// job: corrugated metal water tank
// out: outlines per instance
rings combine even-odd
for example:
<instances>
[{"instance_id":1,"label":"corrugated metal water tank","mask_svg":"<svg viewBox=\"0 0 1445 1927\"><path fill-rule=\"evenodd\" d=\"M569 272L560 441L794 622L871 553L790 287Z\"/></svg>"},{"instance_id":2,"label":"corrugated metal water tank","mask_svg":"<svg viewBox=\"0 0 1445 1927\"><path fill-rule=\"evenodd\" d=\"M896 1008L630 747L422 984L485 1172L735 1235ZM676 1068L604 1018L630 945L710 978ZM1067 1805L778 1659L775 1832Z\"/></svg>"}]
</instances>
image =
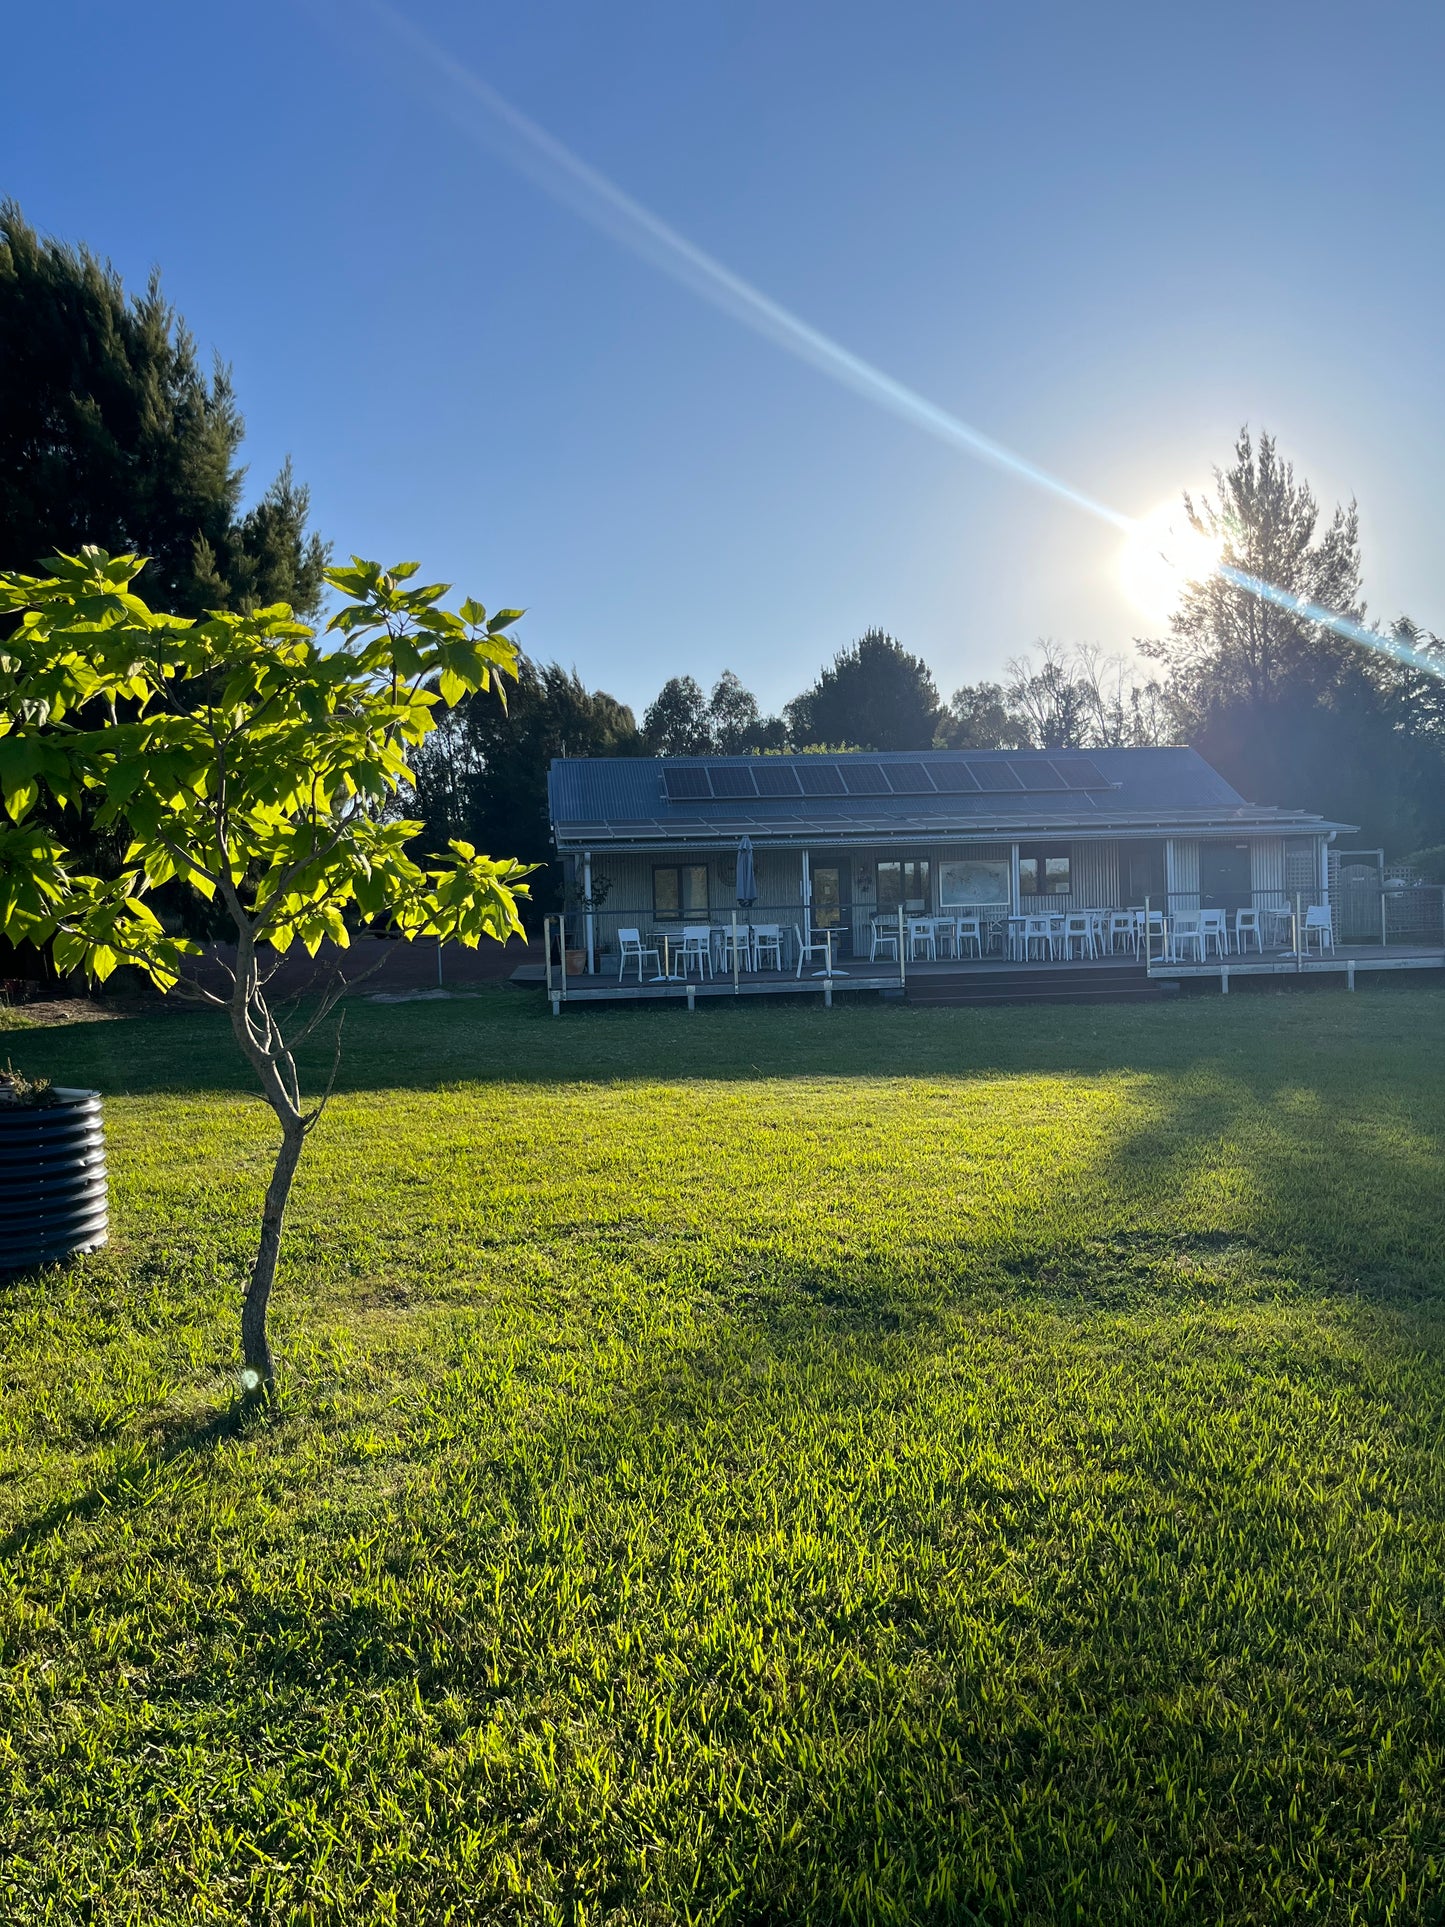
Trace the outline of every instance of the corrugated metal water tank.
<instances>
[{"instance_id":1,"label":"corrugated metal water tank","mask_svg":"<svg viewBox=\"0 0 1445 1927\"><path fill-rule=\"evenodd\" d=\"M56 1087L59 1103L43 1108L0 1106L0 1270L14 1270L66 1258L104 1245L108 1235L108 1199L101 1096L95 1091Z\"/></svg>"}]
</instances>

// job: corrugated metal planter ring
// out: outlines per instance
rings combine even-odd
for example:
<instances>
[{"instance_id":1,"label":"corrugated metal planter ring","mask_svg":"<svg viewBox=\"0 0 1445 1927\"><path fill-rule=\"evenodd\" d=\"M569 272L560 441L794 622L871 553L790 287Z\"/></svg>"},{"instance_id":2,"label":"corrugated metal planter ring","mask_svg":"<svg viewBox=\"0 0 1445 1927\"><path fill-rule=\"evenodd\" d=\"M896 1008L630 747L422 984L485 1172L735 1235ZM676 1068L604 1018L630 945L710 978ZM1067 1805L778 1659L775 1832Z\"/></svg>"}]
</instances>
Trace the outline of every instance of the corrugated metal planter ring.
<instances>
[{"instance_id":1,"label":"corrugated metal planter ring","mask_svg":"<svg viewBox=\"0 0 1445 1927\"><path fill-rule=\"evenodd\" d=\"M21 1269L96 1249L106 1242L108 1234L108 1199L101 1096L95 1091L56 1087L61 1103L48 1108L0 1106L0 1271Z\"/></svg>"}]
</instances>

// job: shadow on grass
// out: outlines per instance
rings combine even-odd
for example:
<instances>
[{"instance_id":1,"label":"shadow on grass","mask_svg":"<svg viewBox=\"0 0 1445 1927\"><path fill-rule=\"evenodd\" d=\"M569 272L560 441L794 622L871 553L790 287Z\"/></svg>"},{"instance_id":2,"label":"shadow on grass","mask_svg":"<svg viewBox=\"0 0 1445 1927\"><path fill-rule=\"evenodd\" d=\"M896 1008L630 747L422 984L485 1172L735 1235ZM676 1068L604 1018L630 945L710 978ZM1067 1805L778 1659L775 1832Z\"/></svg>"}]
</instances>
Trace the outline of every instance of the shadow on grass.
<instances>
[{"instance_id":1,"label":"shadow on grass","mask_svg":"<svg viewBox=\"0 0 1445 1927\"><path fill-rule=\"evenodd\" d=\"M30 1520L20 1522L0 1539L0 1559L17 1558L72 1525L86 1523L108 1510L122 1511L132 1503L144 1504L157 1476L179 1460L212 1452L222 1443L262 1430L275 1421L271 1413L239 1395L223 1410L208 1418L172 1418L153 1427L148 1445L127 1457L108 1478L84 1493L55 1504Z\"/></svg>"}]
</instances>

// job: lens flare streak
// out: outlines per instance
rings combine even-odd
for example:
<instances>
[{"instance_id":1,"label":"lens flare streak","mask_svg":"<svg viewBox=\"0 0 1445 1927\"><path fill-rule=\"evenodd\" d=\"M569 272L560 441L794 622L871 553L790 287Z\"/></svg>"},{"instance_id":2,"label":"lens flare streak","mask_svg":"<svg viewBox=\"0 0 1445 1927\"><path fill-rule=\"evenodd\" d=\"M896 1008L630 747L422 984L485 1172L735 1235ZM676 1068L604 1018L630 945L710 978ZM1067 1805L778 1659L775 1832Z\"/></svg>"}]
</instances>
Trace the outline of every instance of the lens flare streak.
<instances>
[{"instance_id":1,"label":"lens flare streak","mask_svg":"<svg viewBox=\"0 0 1445 1927\"><path fill-rule=\"evenodd\" d=\"M986 462L1135 538L1144 525L1005 446L869 363L782 306L678 232L534 122L386 0L364 0L369 13L449 84L438 104L458 128L534 181L544 192L724 312L852 391L953 447ZM1236 587L1344 637L1434 675L1445 676L1445 665L1410 645L1221 563L1217 572ZM467 99L484 109L483 119L464 109Z\"/></svg>"}]
</instances>

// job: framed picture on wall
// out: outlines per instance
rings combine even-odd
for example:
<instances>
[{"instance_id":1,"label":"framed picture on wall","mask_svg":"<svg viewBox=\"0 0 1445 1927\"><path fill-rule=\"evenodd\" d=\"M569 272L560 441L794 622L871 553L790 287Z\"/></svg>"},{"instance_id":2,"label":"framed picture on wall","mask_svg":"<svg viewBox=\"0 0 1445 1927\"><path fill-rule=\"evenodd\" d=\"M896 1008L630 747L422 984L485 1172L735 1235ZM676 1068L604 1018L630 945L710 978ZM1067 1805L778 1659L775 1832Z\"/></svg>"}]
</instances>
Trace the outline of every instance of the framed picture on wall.
<instances>
[{"instance_id":1,"label":"framed picture on wall","mask_svg":"<svg viewBox=\"0 0 1445 1927\"><path fill-rule=\"evenodd\" d=\"M1010 901L1010 859L957 858L943 860L939 867L941 905L948 908L995 905L1007 905Z\"/></svg>"}]
</instances>

